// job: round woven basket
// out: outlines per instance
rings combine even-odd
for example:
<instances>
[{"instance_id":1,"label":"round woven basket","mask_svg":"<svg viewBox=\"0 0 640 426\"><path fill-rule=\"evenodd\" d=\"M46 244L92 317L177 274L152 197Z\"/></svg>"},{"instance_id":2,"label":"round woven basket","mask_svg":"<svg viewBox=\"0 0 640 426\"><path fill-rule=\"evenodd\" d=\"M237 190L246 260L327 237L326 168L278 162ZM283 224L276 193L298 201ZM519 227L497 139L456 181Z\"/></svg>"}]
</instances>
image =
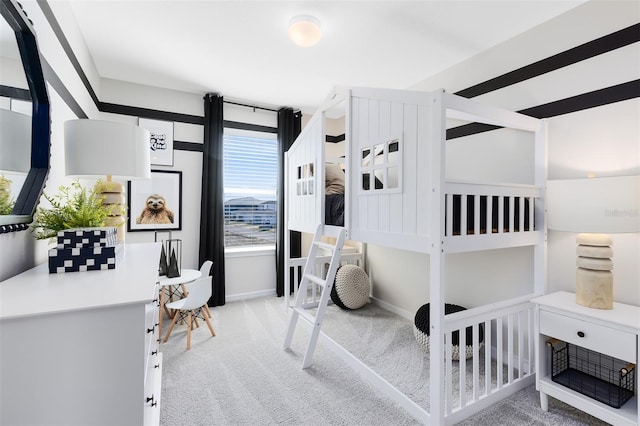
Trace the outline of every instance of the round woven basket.
<instances>
[{"instance_id":1,"label":"round woven basket","mask_svg":"<svg viewBox=\"0 0 640 426\"><path fill-rule=\"evenodd\" d=\"M428 303L419 308L415 315L413 332L417 342L424 352L428 353L430 349L429 331L430 327L430 304ZM452 332L452 360L460 360L459 331ZM466 310L464 307L453 304L445 304L445 314L449 314ZM473 345L467 344L464 349L464 355L467 360L473 356ZM465 341L469 343L472 342L472 327L467 327L465 333ZM479 348L482 347L484 338L484 327L480 324L479 331Z\"/></svg>"},{"instance_id":2,"label":"round woven basket","mask_svg":"<svg viewBox=\"0 0 640 426\"><path fill-rule=\"evenodd\" d=\"M369 302L370 288L370 279L363 269L355 265L348 264L340 267L336 273L333 287L331 291L331 298L334 303L343 309L352 310L360 308Z\"/></svg>"}]
</instances>

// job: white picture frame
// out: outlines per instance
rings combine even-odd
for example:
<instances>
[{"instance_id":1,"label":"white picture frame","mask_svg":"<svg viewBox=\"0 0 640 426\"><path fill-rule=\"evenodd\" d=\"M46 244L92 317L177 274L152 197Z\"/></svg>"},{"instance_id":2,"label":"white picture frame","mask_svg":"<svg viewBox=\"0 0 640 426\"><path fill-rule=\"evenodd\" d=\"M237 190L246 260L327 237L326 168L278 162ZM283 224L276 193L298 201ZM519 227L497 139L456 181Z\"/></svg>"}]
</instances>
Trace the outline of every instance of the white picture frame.
<instances>
[{"instance_id":1,"label":"white picture frame","mask_svg":"<svg viewBox=\"0 0 640 426\"><path fill-rule=\"evenodd\" d=\"M174 131L174 123L169 121L156 120L143 118L139 118L139 126L146 129L150 132L150 138L149 145L151 157L151 164L156 165L173 166L173 153Z\"/></svg>"},{"instance_id":2,"label":"white picture frame","mask_svg":"<svg viewBox=\"0 0 640 426\"><path fill-rule=\"evenodd\" d=\"M128 198L128 231L182 230L182 171L151 170L151 179L129 181L127 194Z\"/></svg>"}]
</instances>

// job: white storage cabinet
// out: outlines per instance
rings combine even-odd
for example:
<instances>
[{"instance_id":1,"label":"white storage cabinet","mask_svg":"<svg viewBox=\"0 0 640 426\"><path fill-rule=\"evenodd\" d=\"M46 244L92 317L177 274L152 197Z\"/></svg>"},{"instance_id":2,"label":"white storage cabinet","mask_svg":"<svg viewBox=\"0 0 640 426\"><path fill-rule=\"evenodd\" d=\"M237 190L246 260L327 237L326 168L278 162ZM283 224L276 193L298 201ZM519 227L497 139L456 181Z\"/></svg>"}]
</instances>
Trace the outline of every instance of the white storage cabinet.
<instances>
[{"instance_id":1,"label":"white storage cabinet","mask_svg":"<svg viewBox=\"0 0 640 426\"><path fill-rule=\"evenodd\" d=\"M538 336L536 347L536 387L540 394L542 410L548 411L548 396L553 397L614 425L637 425L640 414L638 407L638 375L637 366L639 349L640 321L640 307L615 302L612 310L603 310L590 308L576 304L575 294L567 292L556 292L532 300L536 305L535 331ZM621 408L615 408L584 395L552 380L552 373L550 348L545 344L552 339L555 339L606 355L634 365L635 371L635 394Z\"/></svg>"},{"instance_id":2,"label":"white storage cabinet","mask_svg":"<svg viewBox=\"0 0 640 426\"><path fill-rule=\"evenodd\" d=\"M157 282L160 243L126 244L114 270L50 274L46 263L0 283L0 424L17 425L53 424L76 425L138 425L159 423L162 356L158 349L158 291Z\"/></svg>"}]
</instances>

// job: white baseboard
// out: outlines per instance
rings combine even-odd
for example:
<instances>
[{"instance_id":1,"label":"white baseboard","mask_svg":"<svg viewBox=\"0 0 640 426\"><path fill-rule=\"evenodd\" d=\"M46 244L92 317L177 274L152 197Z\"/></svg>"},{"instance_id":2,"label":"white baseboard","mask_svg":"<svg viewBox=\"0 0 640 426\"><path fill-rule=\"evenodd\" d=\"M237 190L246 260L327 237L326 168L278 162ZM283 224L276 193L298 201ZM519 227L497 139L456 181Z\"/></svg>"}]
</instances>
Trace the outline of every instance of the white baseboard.
<instances>
[{"instance_id":1,"label":"white baseboard","mask_svg":"<svg viewBox=\"0 0 640 426\"><path fill-rule=\"evenodd\" d=\"M240 300L244 300L262 297L275 296L277 291L274 289L267 289L269 290L264 290L252 292L240 293L230 295L226 295L225 302L231 302Z\"/></svg>"},{"instance_id":2,"label":"white baseboard","mask_svg":"<svg viewBox=\"0 0 640 426\"><path fill-rule=\"evenodd\" d=\"M372 303L403 318L413 322L415 319L415 314L400 308L387 302L385 302L372 296L370 298Z\"/></svg>"}]
</instances>

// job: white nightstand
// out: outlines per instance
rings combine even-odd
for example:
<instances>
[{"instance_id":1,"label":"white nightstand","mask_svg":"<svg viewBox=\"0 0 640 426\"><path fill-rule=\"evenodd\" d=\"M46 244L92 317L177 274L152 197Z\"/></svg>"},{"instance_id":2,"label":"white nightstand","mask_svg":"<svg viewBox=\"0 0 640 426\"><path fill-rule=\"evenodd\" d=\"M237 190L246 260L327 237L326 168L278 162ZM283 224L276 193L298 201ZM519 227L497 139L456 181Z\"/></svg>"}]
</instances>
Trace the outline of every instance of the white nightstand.
<instances>
[{"instance_id":1,"label":"white nightstand","mask_svg":"<svg viewBox=\"0 0 640 426\"><path fill-rule=\"evenodd\" d=\"M640 307L615 302L612 310L603 310L588 308L575 303L575 294L566 292L556 292L532 300L536 305L535 333L539 336L536 340L536 388L540 393L542 410L548 410L548 395L561 400L581 410L612 424L619 425L638 425L640 414L638 407L638 372L636 366L635 377L635 395L620 408L614 408L553 381L551 375L551 350L545 343L553 338L615 358L637 366L639 348L640 322Z\"/></svg>"}]
</instances>

